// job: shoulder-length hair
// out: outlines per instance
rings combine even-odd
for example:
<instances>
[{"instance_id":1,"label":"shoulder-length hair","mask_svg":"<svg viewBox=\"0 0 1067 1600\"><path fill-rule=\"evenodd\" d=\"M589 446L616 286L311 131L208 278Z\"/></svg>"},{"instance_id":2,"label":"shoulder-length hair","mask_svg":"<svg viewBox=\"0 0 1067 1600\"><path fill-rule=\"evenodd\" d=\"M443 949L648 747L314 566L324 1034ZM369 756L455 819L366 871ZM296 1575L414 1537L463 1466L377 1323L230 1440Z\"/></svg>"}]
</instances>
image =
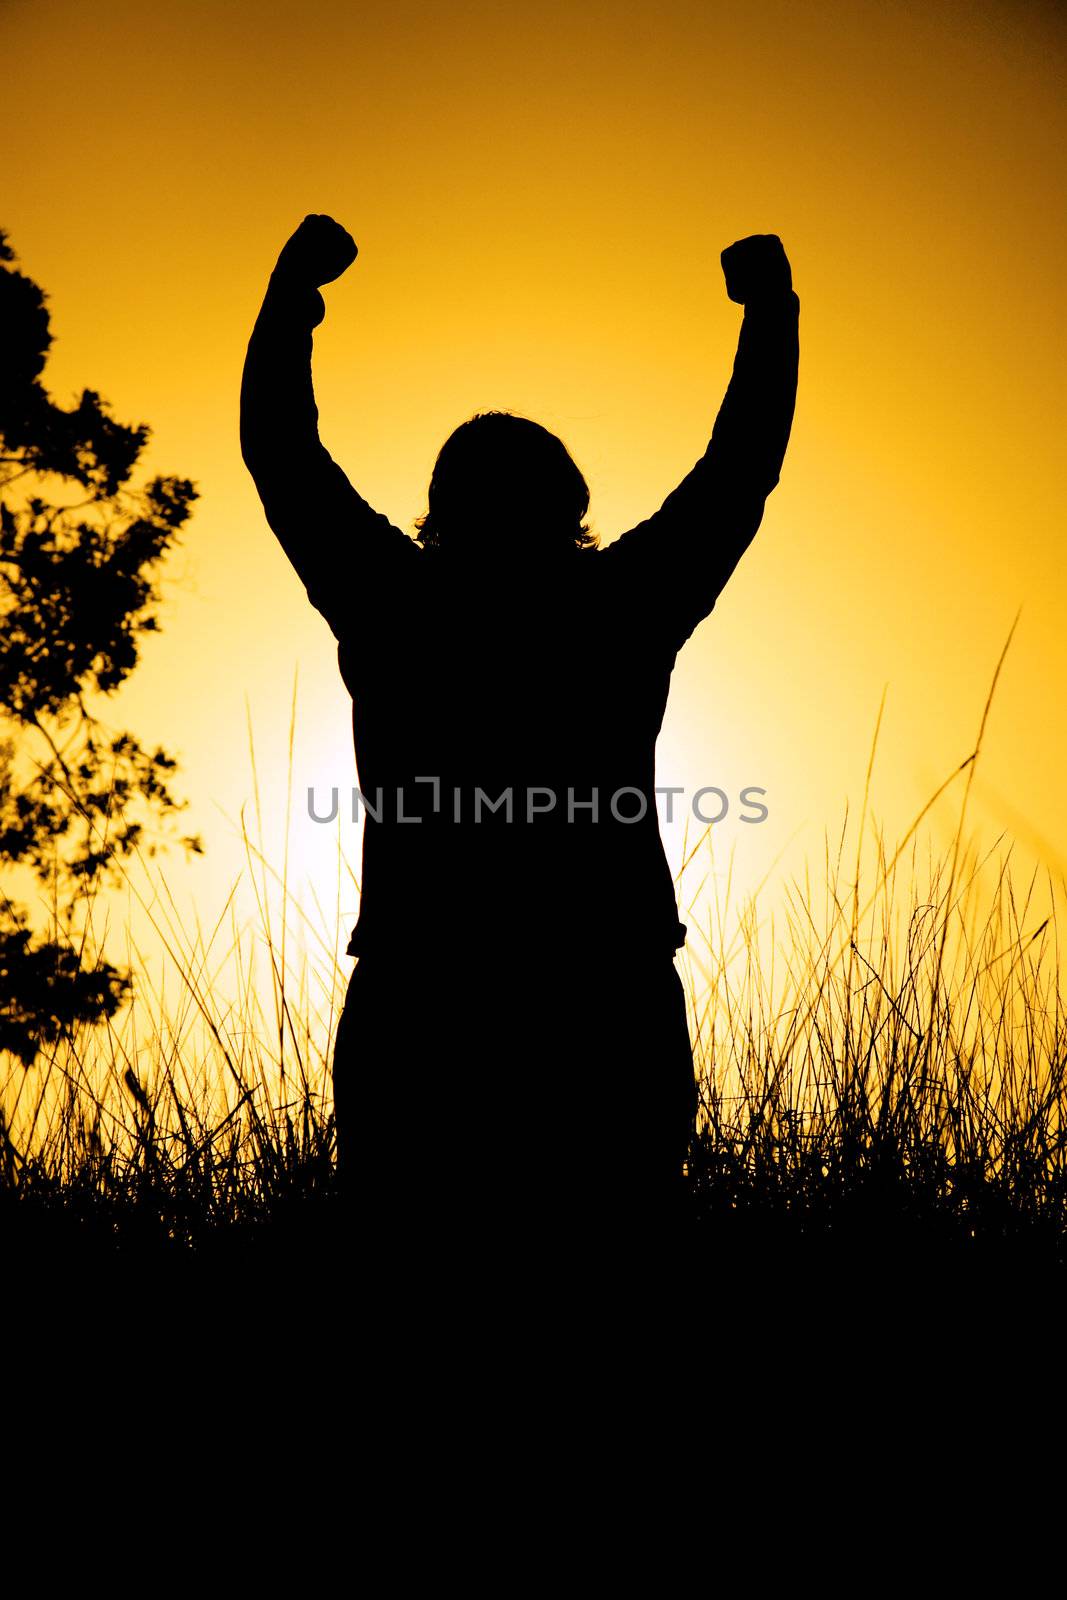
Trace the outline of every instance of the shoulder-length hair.
<instances>
[{"instance_id":1,"label":"shoulder-length hair","mask_svg":"<svg viewBox=\"0 0 1067 1600\"><path fill-rule=\"evenodd\" d=\"M590 496L585 479L560 439L540 424L509 412L493 410L476 414L456 428L438 453L429 486L427 511L414 521L419 540L425 547L442 549L473 526L483 531L499 524L503 533L516 530L540 541L553 535L580 549L596 546L597 539L586 522Z\"/></svg>"}]
</instances>

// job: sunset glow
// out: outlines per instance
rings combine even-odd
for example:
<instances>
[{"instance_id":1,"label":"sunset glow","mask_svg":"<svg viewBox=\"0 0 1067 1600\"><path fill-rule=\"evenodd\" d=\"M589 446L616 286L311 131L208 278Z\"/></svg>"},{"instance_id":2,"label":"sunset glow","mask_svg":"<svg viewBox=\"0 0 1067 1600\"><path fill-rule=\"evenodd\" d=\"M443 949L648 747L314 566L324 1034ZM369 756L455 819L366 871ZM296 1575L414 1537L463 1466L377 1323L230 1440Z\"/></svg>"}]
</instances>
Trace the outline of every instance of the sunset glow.
<instances>
[{"instance_id":1,"label":"sunset glow","mask_svg":"<svg viewBox=\"0 0 1067 1600\"><path fill-rule=\"evenodd\" d=\"M237 445L237 399L243 353L275 254L306 211L329 211L355 234L360 260L328 294L314 368L323 438L366 498L411 532L442 439L471 412L499 406L536 418L561 435L591 484L593 525L605 541L651 512L703 451L729 375L741 313L724 295L718 253L738 236L773 230L788 248L801 305L801 385L790 451L762 529L718 606L680 658L659 755L662 784L766 789L767 822L745 827L733 809L715 836L743 891L821 848L860 796L883 686L889 690L871 803L891 835L904 829L932 791L970 751L995 662L1017 611L1023 614L995 699L973 818L1057 875L1065 863L1060 699L1067 666L1063 501L1063 29L1053 6L986 4L662 5L170 4L36 2L0 6L6 84L4 225L25 271L48 291L56 341L45 379L60 401L94 386L124 419L153 426L150 467L192 476L203 497L165 580L160 631L109 715L175 751L206 857L166 867L175 895L211 925L246 864L238 820L255 812L247 727L253 730L264 843L279 872L290 784L290 886L309 906L337 895L337 831L308 818L305 792L355 783L348 704L331 639L267 528ZM935 844L949 837L957 812L949 802L930 816ZM342 921L349 927L358 902L351 879L342 883ZM288 750L294 681L298 681L292 766Z\"/></svg>"}]
</instances>

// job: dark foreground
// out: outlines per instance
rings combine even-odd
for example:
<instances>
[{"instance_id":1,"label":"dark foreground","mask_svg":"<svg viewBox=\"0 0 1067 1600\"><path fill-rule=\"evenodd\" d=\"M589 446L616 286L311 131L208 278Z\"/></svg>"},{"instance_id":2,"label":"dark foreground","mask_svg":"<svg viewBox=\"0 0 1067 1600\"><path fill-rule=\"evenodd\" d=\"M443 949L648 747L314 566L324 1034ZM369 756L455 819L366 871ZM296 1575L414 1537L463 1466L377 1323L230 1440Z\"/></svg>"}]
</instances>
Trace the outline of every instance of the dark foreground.
<instances>
[{"instance_id":1,"label":"dark foreground","mask_svg":"<svg viewBox=\"0 0 1067 1600\"><path fill-rule=\"evenodd\" d=\"M180 1217L147 1187L125 1201L40 1181L0 1193L0 1220L5 1298L17 1314L76 1318L93 1307L135 1309L143 1318L196 1312L218 1318L269 1305L272 1316L336 1317L365 1331L405 1317L417 1319L424 1334L444 1335L488 1310L507 1323L619 1313L638 1321L703 1327L723 1338L731 1330L801 1338L819 1328L841 1332L910 1324L916 1335L940 1318L981 1331L1007 1318L1054 1315L1065 1302L1067 1248L1057 1220L1020 1215L990 1195L970 1212L918 1211L908 1195L820 1196L792 1206L690 1186L681 1209L653 1235L520 1237L489 1227L478 1238L436 1238L432 1245L395 1231L381 1218L373 1229L345 1209L335 1187L293 1189L259 1214L236 1220Z\"/></svg>"},{"instance_id":2,"label":"dark foreground","mask_svg":"<svg viewBox=\"0 0 1067 1600\"><path fill-rule=\"evenodd\" d=\"M25 1437L47 1444L119 1434L137 1455L188 1445L202 1461L206 1444L247 1470L319 1484L327 1460L331 1484L358 1479L405 1500L433 1461L432 1503L496 1496L514 1507L514 1484L524 1483L540 1538L563 1482L582 1507L607 1473L620 1474L641 1502L683 1458L727 1477L730 1495L823 1496L832 1474L862 1500L876 1471L908 1484L969 1470L972 1447L986 1452L994 1424L1032 1461L1035 1444L1019 1445L1020 1428L1047 1436L1062 1385L1060 1349L1067 1281L1060 1236L1035 1224L973 1233L957 1221L828 1206L823 1216L718 1209L698 1192L682 1225L643 1247L617 1240L579 1250L571 1240L521 1248L506 1238L488 1247L371 1249L327 1189L276 1207L272 1215L207 1229L179 1243L158 1214L107 1215L69 1194L4 1196L3 1247L9 1418L26 1411Z\"/></svg>"}]
</instances>

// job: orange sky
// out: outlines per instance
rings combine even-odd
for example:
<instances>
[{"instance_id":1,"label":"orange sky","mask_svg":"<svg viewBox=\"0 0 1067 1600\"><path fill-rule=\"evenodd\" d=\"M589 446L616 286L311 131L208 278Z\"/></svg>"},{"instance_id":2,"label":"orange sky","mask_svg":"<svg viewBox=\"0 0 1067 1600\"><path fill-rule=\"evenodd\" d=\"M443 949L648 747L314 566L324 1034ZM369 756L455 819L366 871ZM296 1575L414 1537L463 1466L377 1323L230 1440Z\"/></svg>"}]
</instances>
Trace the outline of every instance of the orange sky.
<instances>
[{"instance_id":1,"label":"orange sky","mask_svg":"<svg viewBox=\"0 0 1067 1600\"><path fill-rule=\"evenodd\" d=\"M242 863L230 824L251 795L245 701L255 727L266 839L280 847L293 673L300 668L291 869L333 904L335 840L304 817L303 790L353 782L348 709L331 638L267 530L237 448L237 399L243 351L275 253L306 211L330 211L356 235L361 258L329 295L315 366L323 436L367 499L410 531L440 442L471 411L499 406L533 416L561 434L591 483L593 524L606 539L650 513L703 451L730 371L740 312L725 298L717 256L732 239L759 230L782 235L802 302L800 392L791 449L761 532L715 612L681 656L660 750L660 782L767 788L768 822L719 830L743 888L778 858L815 857L861 791L882 685L890 685L873 803L893 834L970 748L994 664L1017 609L1023 614L989 727L974 816L1058 871L1066 858L1061 692L1067 670L1063 504L1064 27L1049 4L654 4L144 4L0 3L5 86L5 179L1 219L26 271L49 292L57 340L46 378L60 400L87 384L107 395L120 419L153 426L152 467L194 477L203 497L166 577L162 629L111 715L178 753L206 860L167 868L178 893L211 923ZM934 842L946 839L954 811L935 815Z\"/></svg>"}]
</instances>

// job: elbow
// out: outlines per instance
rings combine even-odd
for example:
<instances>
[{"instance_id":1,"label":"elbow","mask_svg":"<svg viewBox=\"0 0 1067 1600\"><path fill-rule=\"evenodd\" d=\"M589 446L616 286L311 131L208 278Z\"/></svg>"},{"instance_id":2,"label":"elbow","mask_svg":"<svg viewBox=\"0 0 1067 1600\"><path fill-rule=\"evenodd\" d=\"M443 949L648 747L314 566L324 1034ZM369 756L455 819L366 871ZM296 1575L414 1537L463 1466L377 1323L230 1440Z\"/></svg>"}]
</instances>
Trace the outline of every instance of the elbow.
<instances>
[{"instance_id":1,"label":"elbow","mask_svg":"<svg viewBox=\"0 0 1067 1600\"><path fill-rule=\"evenodd\" d=\"M278 452L271 449L269 443L261 435L242 429L240 435L240 448L242 460L262 499L276 475L279 462Z\"/></svg>"},{"instance_id":2,"label":"elbow","mask_svg":"<svg viewBox=\"0 0 1067 1600\"><path fill-rule=\"evenodd\" d=\"M255 424L254 409L251 403L251 389L247 367L242 379L239 407L239 441L242 459L250 470L257 455L256 442L257 429Z\"/></svg>"},{"instance_id":3,"label":"elbow","mask_svg":"<svg viewBox=\"0 0 1067 1600\"><path fill-rule=\"evenodd\" d=\"M269 462L272 452L269 431L264 425L264 420L257 407L251 402L247 388L243 388L241 398L239 420L239 442L242 459L249 471L255 476L263 464Z\"/></svg>"},{"instance_id":4,"label":"elbow","mask_svg":"<svg viewBox=\"0 0 1067 1600\"><path fill-rule=\"evenodd\" d=\"M267 371L257 355L254 333L242 368L239 396L239 437L242 459L249 470L254 472L259 463L269 460L272 453L270 434L271 406Z\"/></svg>"},{"instance_id":5,"label":"elbow","mask_svg":"<svg viewBox=\"0 0 1067 1600\"><path fill-rule=\"evenodd\" d=\"M239 441L242 460L247 468L252 472L260 457L259 453L256 449L253 435L242 416L239 432Z\"/></svg>"},{"instance_id":6,"label":"elbow","mask_svg":"<svg viewBox=\"0 0 1067 1600\"><path fill-rule=\"evenodd\" d=\"M241 455L244 465L255 478L263 460L263 452L256 447L253 437L242 427L240 433L240 447Z\"/></svg>"}]
</instances>

